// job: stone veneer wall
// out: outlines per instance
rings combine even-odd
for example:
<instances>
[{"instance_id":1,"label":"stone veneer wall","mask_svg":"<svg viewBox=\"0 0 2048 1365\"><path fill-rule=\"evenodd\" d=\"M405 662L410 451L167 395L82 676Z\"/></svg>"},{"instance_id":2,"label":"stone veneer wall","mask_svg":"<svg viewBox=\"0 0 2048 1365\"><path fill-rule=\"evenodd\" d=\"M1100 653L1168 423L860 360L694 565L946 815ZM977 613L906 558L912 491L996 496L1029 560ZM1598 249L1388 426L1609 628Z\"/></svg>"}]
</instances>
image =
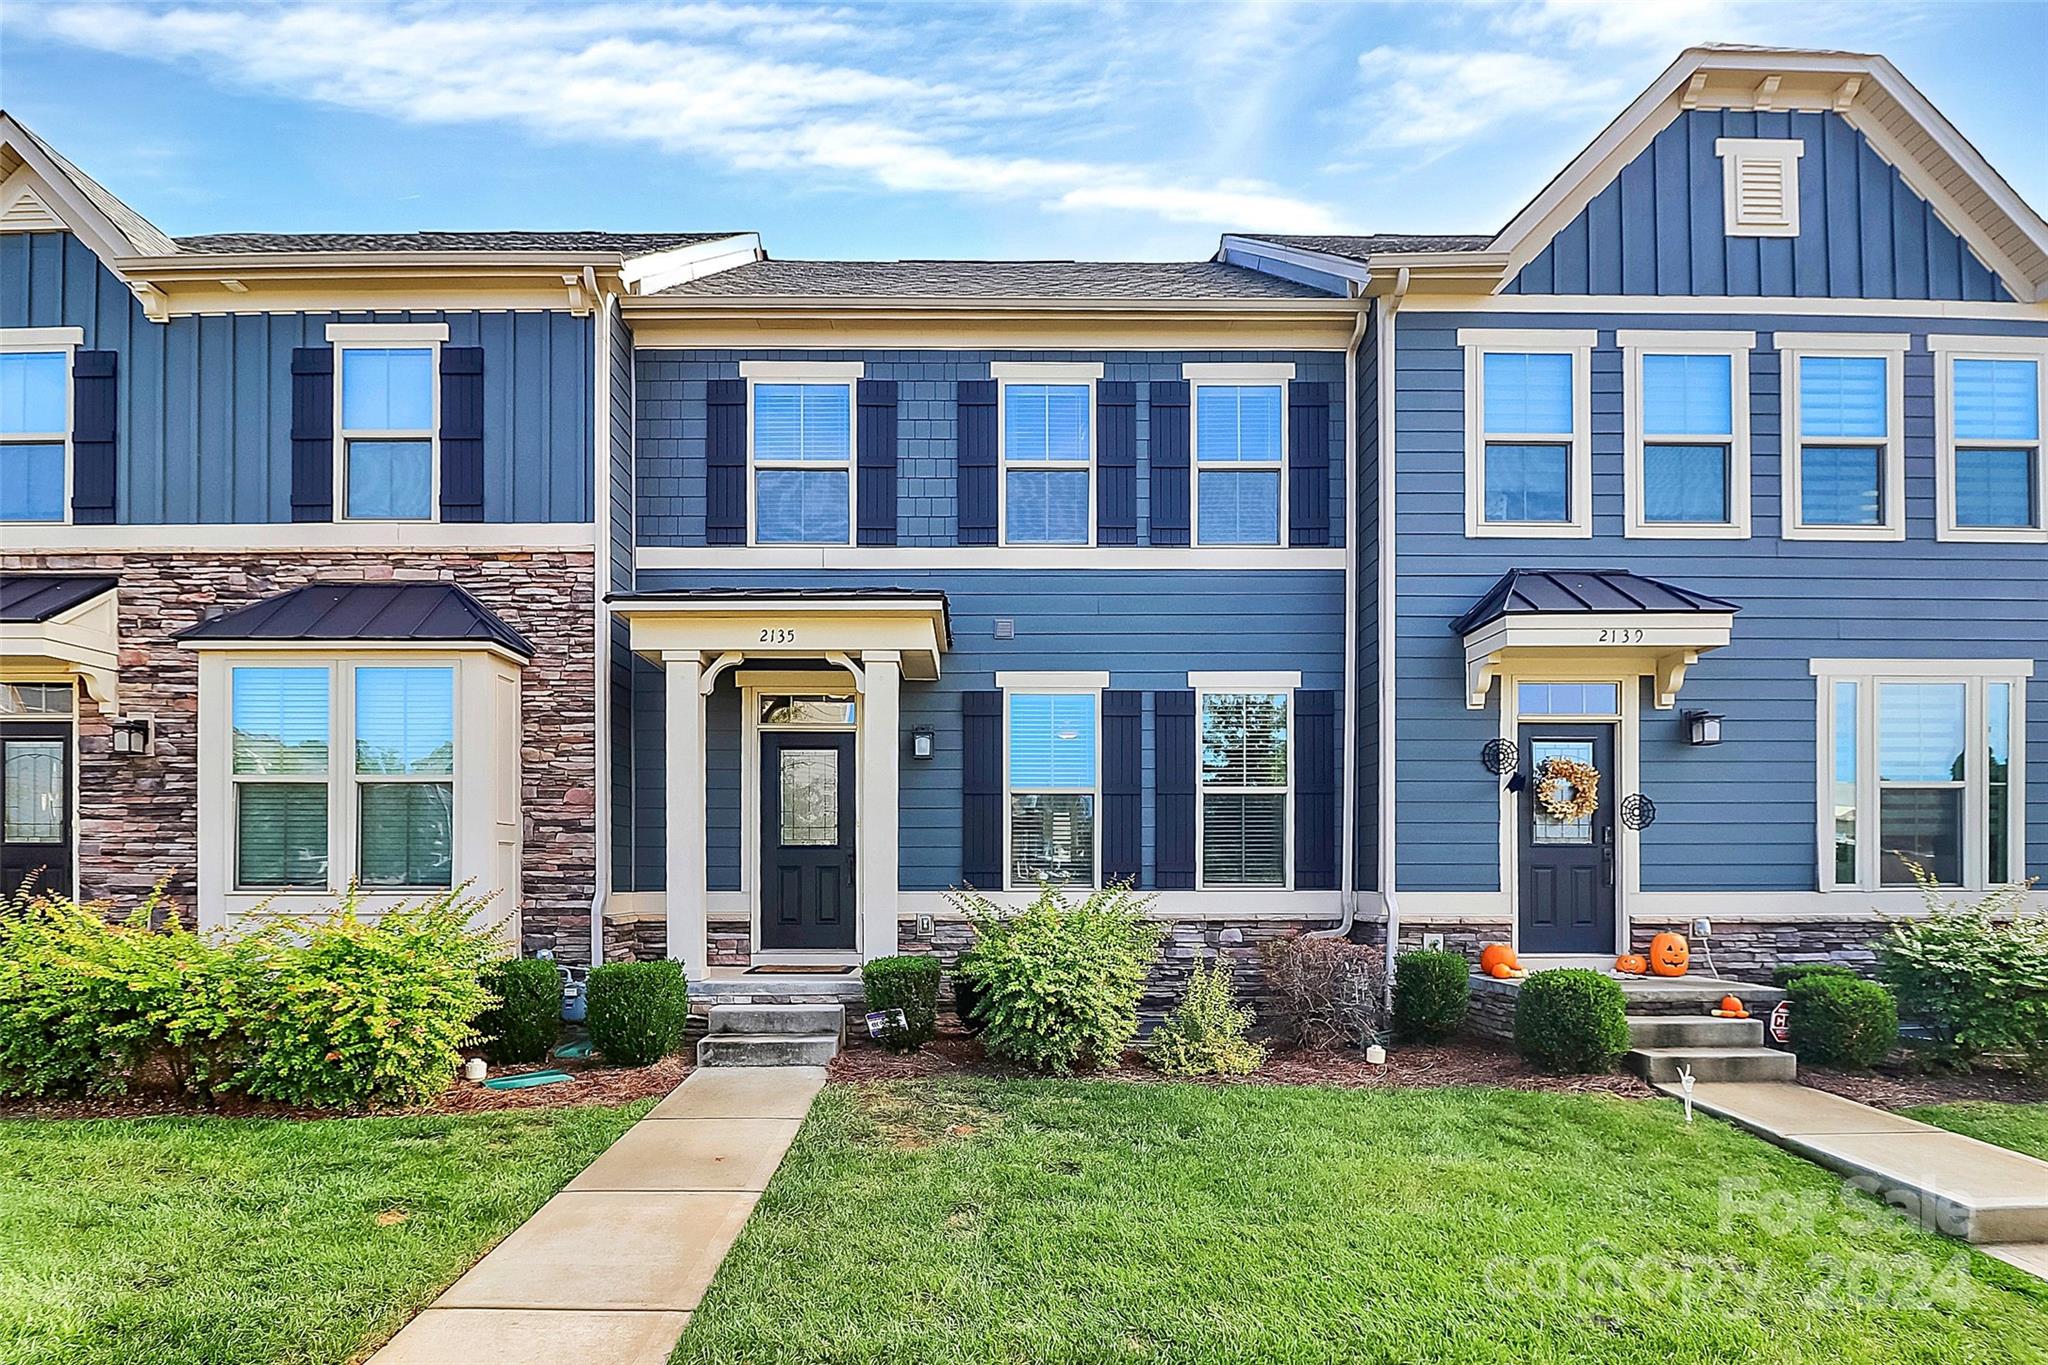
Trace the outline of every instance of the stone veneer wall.
<instances>
[{"instance_id":1,"label":"stone veneer wall","mask_svg":"<svg viewBox=\"0 0 2048 1365\"><path fill-rule=\"evenodd\" d=\"M1833 962L1870 977L1876 974L1875 942L1886 932L1882 921L1745 921L1712 916L1713 935L1703 943L1692 934L1690 919L1667 922L1632 922L1630 943L1634 952L1646 954L1653 936L1668 929L1688 938L1691 948L1691 965L1696 972L1709 972L1708 953L1720 976L1768 985L1774 966L1806 962Z\"/></svg>"},{"instance_id":2,"label":"stone veneer wall","mask_svg":"<svg viewBox=\"0 0 2048 1365\"><path fill-rule=\"evenodd\" d=\"M597 777L592 609L594 556L589 552L437 552L379 549L373 551L23 554L0 555L0 568L25 572L91 572L119 574L120 688L123 710L156 718L153 754L119 758L112 753L109 721L80 693L78 830L81 898L106 898L125 910L162 880L175 900L190 908L197 894L198 657L171 637L217 608L232 609L311 583L449 579L462 585L537 647L522 679L523 950L551 949L564 962L588 961L589 905L595 878L595 800Z\"/></svg>"}]
</instances>

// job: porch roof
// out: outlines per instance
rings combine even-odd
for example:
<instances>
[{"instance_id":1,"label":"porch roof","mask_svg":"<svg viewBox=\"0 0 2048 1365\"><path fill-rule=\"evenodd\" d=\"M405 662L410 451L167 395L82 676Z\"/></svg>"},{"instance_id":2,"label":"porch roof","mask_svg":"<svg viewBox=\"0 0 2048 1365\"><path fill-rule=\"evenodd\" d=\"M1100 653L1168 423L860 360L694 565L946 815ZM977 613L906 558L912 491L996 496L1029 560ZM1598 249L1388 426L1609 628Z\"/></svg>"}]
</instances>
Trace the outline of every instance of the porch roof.
<instances>
[{"instance_id":1,"label":"porch roof","mask_svg":"<svg viewBox=\"0 0 2048 1365\"><path fill-rule=\"evenodd\" d=\"M906 680L931 681L940 676L940 655L951 648L950 608L944 591L893 586L761 587L708 586L609 594L606 600L614 612L629 622L632 650L652 657L693 653L716 656L719 669L744 659L849 658L877 652L899 657Z\"/></svg>"},{"instance_id":2,"label":"porch roof","mask_svg":"<svg viewBox=\"0 0 2048 1365\"><path fill-rule=\"evenodd\" d=\"M107 575L0 573L0 675L12 680L79 681L108 715L117 712L118 639L117 576Z\"/></svg>"},{"instance_id":3,"label":"porch roof","mask_svg":"<svg viewBox=\"0 0 2048 1365\"><path fill-rule=\"evenodd\" d=\"M1451 623L1451 630L1462 636L1503 617L1513 615L1636 612L1694 612L1733 613L1741 609L1735 604L1623 569L1557 569L1512 568L1465 613Z\"/></svg>"},{"instance_id":4,"label":"porch roof","mask_svg":"<svg viewBox=\"0 0 2048 1365\"><path fill-rule=\"evenodd\" d=\"M222 645L293 645L312 642L436 644L501 649L525 661L534 655L535 647L460 585L450 582L376 582L368 583L317 583L294 589L224 613L177 632L176 639L189 646L203 648Z\"/></svg>"}]
</instances>

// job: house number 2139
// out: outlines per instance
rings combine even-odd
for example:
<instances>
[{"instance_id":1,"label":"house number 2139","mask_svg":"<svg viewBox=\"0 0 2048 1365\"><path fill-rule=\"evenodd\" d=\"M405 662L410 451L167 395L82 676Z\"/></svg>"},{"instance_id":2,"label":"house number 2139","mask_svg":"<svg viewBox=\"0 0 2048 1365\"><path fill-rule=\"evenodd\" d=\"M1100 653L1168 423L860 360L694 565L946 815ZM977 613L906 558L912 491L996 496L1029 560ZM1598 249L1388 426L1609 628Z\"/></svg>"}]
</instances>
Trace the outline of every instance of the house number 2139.
<instances>
[{"instance_id":1,"label":"house number 2139","mask_svg":"<svg viewBox=\"0 0 2048 1365\"><path fill-rule=\"evenodd\" d=\"M793 628L763 628L759 630L758 642L764 644L791 644L796 642L797 634Z\"/></svg>"},{"instance_id":2,"label":"house number 2139","mask_svg":"<svg viewBox=\"0 0 2048 1365\"><path fill-rule=\"evenodd\" d=\"M1600 629L1598 633L1598 643L1628 644L1641 643L1645 637L1645 630L1640 627L1614 627Z\"/></svg>"}]
</instances>

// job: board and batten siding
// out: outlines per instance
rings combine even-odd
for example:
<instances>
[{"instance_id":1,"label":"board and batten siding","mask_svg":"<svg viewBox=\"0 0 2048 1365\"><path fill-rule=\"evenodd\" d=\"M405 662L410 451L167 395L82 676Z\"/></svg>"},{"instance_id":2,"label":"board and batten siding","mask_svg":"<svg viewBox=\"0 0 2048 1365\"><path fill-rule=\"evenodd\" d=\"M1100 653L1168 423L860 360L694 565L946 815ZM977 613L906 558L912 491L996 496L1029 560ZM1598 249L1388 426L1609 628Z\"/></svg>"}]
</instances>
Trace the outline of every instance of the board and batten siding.
<instances>
[{"instance_id":1,"label":"board and batten siding","mask_svg":"<svg viewBox=\"0 0 2048 1365\"><path fill-rule=\"evenodd\" d=\"M953 640L937 683L905 682L901 691L901 731L929 725L937 737L932 761L903 760L900 769L901 888L942 891L961 880L962 691L992 689L997 671L1107 671L1112 689L1144 690L1142 885L1155 884L1154 763L1151 691L1187 689L1189 671L1300 671L1303 689L1343 689L1343 577L1340 570L1268 570L1245 576L1204 571L1095 570L1042 573L1013 570L891 571L876 581L887 586L942 591L948 597ZM665 701L659 665L635 661L630 751L614 761L632 769L630 821L634 835L629 865L635 890L657 890L663 883ZM737 694L728 680L712 693L707 720L710 886L732 891L740 886L740 716ZM724 587L855 586L849 577L737 570L728 574L642 572L642 591L713 585ZM1015 639L994 639L997 618L1014 621Z\"/></svg>"},{"instance_id":2,"label":"board and batten siding","mask_svg":"<svg viewBox=\"0 0 2048 1365\"><path fill-rule=\"evenodd\" d=\"M1853 125L1838 114L1777 111L1694 110L1681 113L1521 271L1506 293L1549 294L1813 297L2011 302L2013 296ZM1725 235L1723 164L1714 146L1722 138L1800 139L1805 149L1797 164L1800 233L1794 238Z\"/></svg>"},{"instance_id":3,"label":"board and batten siding","mask_svg":"<svg viewBox=\"0 0 2048 1365\"><path fill-rule=\"evenodd\" d=\"M1149 544L1148 409L1144 385L1150 381L1179 381L1183 363L1294 363L1296 381L1329 384L1329 451L1343 451L1343 352L1242 352L790 350L736 351L642 349L637 353L638 535L642 546L703 546L706 542L706 382L739 377L741 360L860 361L868 379L897 383L897 546L954 546L957 542L957 385L963 381L988 380L992 361L1101 362L1105 381L1136 381L1138 539ZM1330 507L1342 508L1347 462L1333 455L1330 463ZM1342 545L1341 518L1331 518L1331 546Z\"/></svg>"},{"instance_id":4,"label":"board and batten siding","mask_svg":"<svg viewBox=\"0 0 2048 1365\"><path fill-rule=\"evenodd\" d=\"M2028 872L2048 875L2048 555L2040 545L1945 543L1935 540L1934 369L1927 332L2048 335L2041 324L1739 315L1516 316L1515 327L1598 328L1590 390L1595 538L1588 540L1467 539L1464 534L1464 364L1457 329L1501 325L1499 314L1401 314L1396 362L1398 595L1397 672L1400 889L1420 891L1495 891L1498 881L1498 783L1479 764L1480 746L1499 733L1499 684L1483 712L1464 706L1462 642L1447 627L1510 567L1621 567L1739 603L1731 646L1706 654L1688 673L1674 710L1642 709L1641 787L1658 802L1658 821L1641 835L1643 890L1813 890L1816 885L1816 698L1811 658L2033 658L2037 667L2028 690ZM1756 330L1751 372L1753 532L1749 540L1660 540L1624 538L1622 368L1615 328ZM1907 539L1902 542L1787 541L1781 538L1780 367L1769 334L1778 330L1911 333L1904 374ZM1680 712L1701 707L1727 716L1721 745L1694 749L1682 741Z\"/></svg>"},{"instance_id":5,"label":"board and batten siding","mask_svg":"<svg viewBox=\"0 0 2048 1365\"><path fill-rule=\"evenodd\" d=\"M325 327L332 322L446 322L451 345L484 348L484 521L489 522L589 522L593 519L594 323L565 312L376 312L207 314L151 323L132 294L79 239L68 233L0 234L0 328L78 326L85 348L118 352L117 523L138 525L291 523L291 351L325 344Z\"/></svg>"}]
</instances>

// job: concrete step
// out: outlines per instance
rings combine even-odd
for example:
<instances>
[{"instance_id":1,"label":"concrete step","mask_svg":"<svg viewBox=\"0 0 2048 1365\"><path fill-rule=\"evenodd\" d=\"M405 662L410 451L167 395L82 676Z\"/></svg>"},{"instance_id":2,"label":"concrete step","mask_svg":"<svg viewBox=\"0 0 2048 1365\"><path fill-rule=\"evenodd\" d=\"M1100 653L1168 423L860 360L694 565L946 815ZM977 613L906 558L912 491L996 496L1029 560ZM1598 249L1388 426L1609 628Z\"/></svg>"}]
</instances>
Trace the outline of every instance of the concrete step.
<instances>
[{"instance_id":1,"label":"concrete step","mask_svg":"<svg viewBox=\"0 0 2048 1365\"><path fill-rule=\"evenodd\" d=\"M1677 1084L1681 1068L1689 1068L1697 1083L1718 1083L1792 1081L1796 1075L1796 1059L1792 1053L1760 1047L1665 1047L1635 1048L1623 1059L1630 1070L1654 1084Z\"/></svg>"},{"instance_id":2,"label":"concrete step","mask_svg":"<svg viewBox=\"0 0 2048 1365\"><path fill-rule=\"evenodd\" d=\"M708 1035L816 1035L829 1034L843 1039L845 1024L845 1008L839 1005L799 1004L713 1004L708 1013Z\"/></svg>"},{"instance_id":3,"label":"concrete step","mask_svg":"<svg viewBox=\"0 0 2048 1365\"><path fill-rule=\"evenodd\" d=\"M698 1042L697 1059L699 1067L754 1067L825 1066L839 1052L840 1040L836 1034L759 1033L755 1034L715 1033L706 1036Z\"/></svg>"},{"instance_id":4,"label":"concrete step","mask_svg":"<svg viewBox=\"0 0 2048 1365\"><path fill-rule=\"evenodd\" d=\"M1694 1016L1674 1015L1656 1016L1631 1014L1627 1018L1631 1046L1638 1048L1709 1047L1756 1047L1764 1044L1765 1026L1761 1019L1720 1019L1705 1015Z\"/></svg>"}]
</instances>

